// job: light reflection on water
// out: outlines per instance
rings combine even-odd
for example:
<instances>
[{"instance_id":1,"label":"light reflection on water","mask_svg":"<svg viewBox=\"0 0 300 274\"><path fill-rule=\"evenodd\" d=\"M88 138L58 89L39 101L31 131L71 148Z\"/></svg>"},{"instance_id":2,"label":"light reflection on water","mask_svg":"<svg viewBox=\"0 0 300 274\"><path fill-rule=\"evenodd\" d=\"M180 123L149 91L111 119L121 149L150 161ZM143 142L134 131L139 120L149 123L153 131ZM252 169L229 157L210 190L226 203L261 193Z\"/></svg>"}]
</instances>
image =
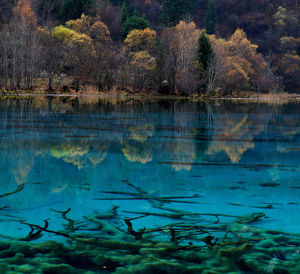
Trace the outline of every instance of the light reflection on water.
<instances>
[{"instance_id":1,"label":"light reflection on water","mask_svg":"<svg viewBox=\"0 0 300 274\"><path fill-rule=\"evenodd\" d=\"M76 219L95 210L103 211L109 209L112 204L120 206L121 212L124 216L137 216L123 211L148 212L160 212L155 205L162 203L169 207L203 213L217 213L241 215L251 212L264 212L270 217L259 225L297 233L300 222L298 217L300 188L299 175L299 151L300 113L298 104L274 105L238 102L199 102L181 101L177 102L159 101L105 101L94 98L42 98L4 99L0 100L0 154L0 194L12 192L20 185L24 184L23 191L0 198L0 207L7 207L0 216L1 221L0 234L25 235L29 229L15 220L19 218L36 223L41 223L50 216L54 228L61 225L50 209L63 210L71 208L70 216ZM155 216L138 221L137 225L141 226L164 223L166 219ZM138 198L137 191L130 183L153 198L147 200ZM158 197L164 197L165 201L154 199ZM191 197L189 198L168 198L169 197Z\"/></svg>"}]
</instances>

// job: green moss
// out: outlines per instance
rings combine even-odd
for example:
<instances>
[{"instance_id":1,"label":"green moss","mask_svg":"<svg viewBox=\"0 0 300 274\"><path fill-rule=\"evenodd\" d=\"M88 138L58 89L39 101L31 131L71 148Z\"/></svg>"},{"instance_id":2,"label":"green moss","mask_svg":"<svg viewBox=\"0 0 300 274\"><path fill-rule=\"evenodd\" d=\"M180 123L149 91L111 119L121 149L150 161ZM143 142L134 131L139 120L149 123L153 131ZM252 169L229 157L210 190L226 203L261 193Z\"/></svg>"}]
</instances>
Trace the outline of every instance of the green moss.
<instances>
[{"instance_id":1,"label":"green moss","mask_svg":"<svg viewBox=\"0 0 300 274\"><path fill-rule=\"evenodd\" d=\"M257 246L263 248L269 248L274 247L279 245L274 241L271 239L267 239L265 240L264 240L258 243Z\"/></svg>"},{"instance_id":2,"label":"green moss","mask_svg":"<svg viewBox=\"0 0 300 274\"><path fill-rule=\"evenodd\" d=\"M135 274L142 273L146 274L161 273L170 273L179 274L186 273L186 271L185 266L181 264L174 261L158 260L158 261L143 263L126 268L128 269L122 268L118 268L115 273L120 274Z\"/></svg>"},{"instance_id":3,"label":"green moss","mask_svg":"<svg viewBox=\"0 0 300 274\"><path fill-rule=\"evenodd\" d=\"M176 244L169 239L169 227L151 230L146 230L147 238L137 241L130 233L126 233L126 227L120 230L115 227L125 225L123 220L118 219L116 212L97 213L85 217L86 223L93 228L88 232L77 231L71 232L66 230L57 232L51 230L42 232L68 237L68 246L52 240L42 243L29 242L20 240L0 241L0 273L79 273L117 273L121 274L130 273L186 273L190 274L207 273L242 273L246 272L261 273L300 273L300 255L298 249L300 245L300 236L259 229L249 224L235 222L210 224L205 227L187 223L179 225L173 224L178 239ZM242 217L238 220L250 220L259 215L251 214L246 218ZM184 218L195 218L195 222L199 222L198 217L189 217ZM207 243L207 234L211 237L211 241ZM108 220L114 218L114 223ZM189 233L193 236L190 240ZM195 237L199 232L199 238ZM204 228L207 232L203 233Z\"/></svg>"},{"instance_id":4,"label":"green moss","mask_svg":"<svg viewBox=\"0 0 300 274\"><path fill-rule=\"evenodd\" d=\"M41 267L42 273L47 274L47 273L66 274L74 274L79 272L74 268L69 265L65 264L51 265L53 264L43 264Z\"/></svg>"},{"instance_id":5,"label":"green moss","mask_svg":"<svg viewBox=\"0 0 300 274\"><path fill-rule=\"evenodd\" d=\"M23 264L25 265L20 266L17 268L15 269L18 271L22 273L31 273L29 274L35 273L36 270L35 267L28 264Z\"/></svg>"}]
</instances>

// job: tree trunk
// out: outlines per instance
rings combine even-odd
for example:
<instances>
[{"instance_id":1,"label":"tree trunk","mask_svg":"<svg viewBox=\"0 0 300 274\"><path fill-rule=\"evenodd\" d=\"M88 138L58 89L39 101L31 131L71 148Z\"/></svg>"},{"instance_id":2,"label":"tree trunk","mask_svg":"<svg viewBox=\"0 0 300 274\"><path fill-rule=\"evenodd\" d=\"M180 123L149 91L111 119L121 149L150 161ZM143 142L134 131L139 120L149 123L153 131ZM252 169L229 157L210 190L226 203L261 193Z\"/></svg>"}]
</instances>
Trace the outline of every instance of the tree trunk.
<instances>
[{"instance_id":1,"label":"tree trunk","mask_svg":"<svg viewBox=\"0 0 300 274\"><path fill-rule=\"evenodd\" d=\"M75 80L75 91L78 92L79 92L80 86L80 81L78 77L76 77Z\"/></svg>"},{"instance_id":2,"label":"tree trunk","mask_svg":"<svg viewBox=\"0 0 300 274\"><path fill-rule=\"evenodd\" d=\"M48 78L48 91L53 91L54 90L53 87L53 73L49 73Z\"/></svg>"}]
</instances>

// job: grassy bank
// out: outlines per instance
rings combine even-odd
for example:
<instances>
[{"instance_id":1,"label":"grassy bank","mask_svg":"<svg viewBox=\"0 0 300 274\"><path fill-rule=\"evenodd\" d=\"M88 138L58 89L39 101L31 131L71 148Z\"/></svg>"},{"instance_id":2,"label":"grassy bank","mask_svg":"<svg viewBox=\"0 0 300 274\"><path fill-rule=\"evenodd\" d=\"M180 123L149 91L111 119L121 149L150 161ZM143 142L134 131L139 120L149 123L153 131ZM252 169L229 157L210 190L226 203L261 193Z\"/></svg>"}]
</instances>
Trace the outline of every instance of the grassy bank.
<instances>
[{"instance_id":1,"label":"grassy bank","mask_svg":"<svg viewBox=\"0 0 300 274\"><path fill-rule=\"evenodd\" d=\"M175 94L161 94L154 91L150 91L134 92L127 90L121 90L113 89L108 91L100 92L96 90L92 87L86 87L78 92L72 89L68 92L61 92L55 90L51 92L46 91L45 88L39 88L32 90L0 90L0 96L67 96L96 96L103 99L108 98L118 98L141 99L155 99L178 100L184 99L197 100L212 100L216 99L231 100L247 100L263 102L275 101L280 102L284 102L292 100L300 100L300 94L296 93L281 92L275 93L260 93L252 91L233 91L229 93L222 92L218 92L210 94L193 94L187 95Z\"/></svg>"}]
</instances>

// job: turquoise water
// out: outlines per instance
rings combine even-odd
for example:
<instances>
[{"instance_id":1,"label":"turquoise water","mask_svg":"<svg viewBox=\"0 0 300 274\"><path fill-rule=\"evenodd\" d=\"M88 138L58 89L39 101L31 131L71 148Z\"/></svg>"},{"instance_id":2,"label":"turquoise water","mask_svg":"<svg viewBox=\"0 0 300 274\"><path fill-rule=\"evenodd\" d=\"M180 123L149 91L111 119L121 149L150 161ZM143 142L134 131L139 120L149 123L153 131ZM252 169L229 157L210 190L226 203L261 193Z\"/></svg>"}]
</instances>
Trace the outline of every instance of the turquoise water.
<instances>
[{"instance_id":1,"label":"turquoise water","mask_svg":"<svg viewBox=\"0 0 300 274\"><path fill-rule=\"evenodd\" d=\"M114 205L119 206L120 218L132 218L150 213L147 217L135 220L134 228L149 228L174 222L174 218L158 215L177 210L208 214L222 214L239 216L254 212L264 212L267 217L257 224L258 227L294 233L299 233L300 219L298 215L300 207L300 112L298 102L281 105L257 103L212 101L208 102L170 101L105 101L94 98L49 98L0 99L0 194L7 194L0 198L0 235L18 238L25 237L31 229L25 223L43 225L43 221L47 219L52 230L62 230L64 220L54 210L64 211L71 208L68 216L76 221L96 211L103 212L108 210ZM65 239L45 232L38 242L50 239L61 241ZM214 216L203 215L200 220L215 220ZM23 190L16 191L23 184Z\"/></svg>"}]
</instances>

